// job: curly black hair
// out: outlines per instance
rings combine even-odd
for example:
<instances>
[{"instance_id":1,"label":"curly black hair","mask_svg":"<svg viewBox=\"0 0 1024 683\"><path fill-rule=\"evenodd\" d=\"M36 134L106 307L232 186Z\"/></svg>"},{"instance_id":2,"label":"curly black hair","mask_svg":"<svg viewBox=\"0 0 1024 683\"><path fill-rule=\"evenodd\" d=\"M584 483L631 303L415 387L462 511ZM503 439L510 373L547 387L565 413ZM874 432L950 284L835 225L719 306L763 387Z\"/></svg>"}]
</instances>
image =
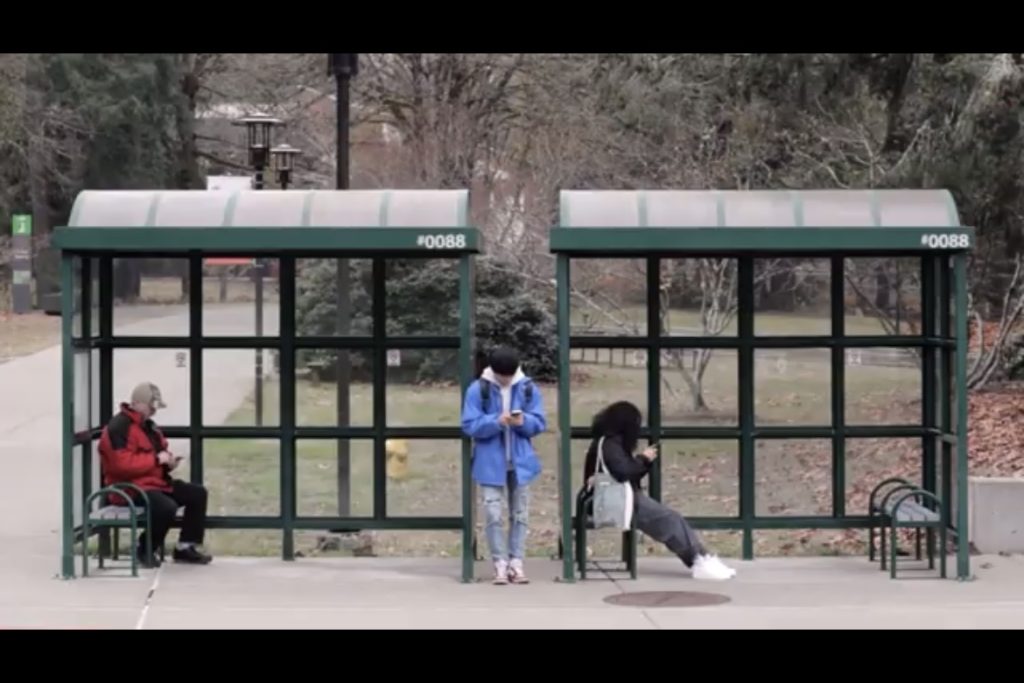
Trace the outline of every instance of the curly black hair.
<instances>
[{"instance_id":1,"label":"curly black hair","mask_svg":"<svg viewBox=\"0 0 1024 683\"><path fill-rule=\"evenodd\" d=\"M594 416L592 423L592 435L595 440L601 437L619 437L626 452L631 453L635 450L638 440L643 421L642 413L637 406L627 401L619 401L609 405Z\"/></svg>"}]
</instances>

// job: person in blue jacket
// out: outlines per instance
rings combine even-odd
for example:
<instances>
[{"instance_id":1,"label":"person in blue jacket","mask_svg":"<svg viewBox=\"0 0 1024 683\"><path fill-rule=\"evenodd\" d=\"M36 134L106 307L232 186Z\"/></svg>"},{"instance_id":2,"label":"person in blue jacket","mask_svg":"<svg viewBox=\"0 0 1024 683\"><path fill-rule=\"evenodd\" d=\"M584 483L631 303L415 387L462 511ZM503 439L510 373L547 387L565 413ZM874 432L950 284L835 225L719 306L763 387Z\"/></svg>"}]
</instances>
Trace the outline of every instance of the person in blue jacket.
<instances>
[{"instance_id":1,"label":"person in blue jacket","mask_svg":"<svg viewBox=\"0 0 1024 683\"><path fill-rule=\"evenodd\" d=\"M528 583L523 564L528 529L529 499L529 485L541 473L541 464L532 444L532 438L546 430L546 418L540 392L532 380L522 371L518 354L513 350L502 346L490 354L489 364L467 390L462 413L462 430L473 441L472 476L481 488L486 519L486 535L494 565L494 584ZM503 512L506 507L510 510L510 525L506 539Z\"/></svg>"}]
</instances>

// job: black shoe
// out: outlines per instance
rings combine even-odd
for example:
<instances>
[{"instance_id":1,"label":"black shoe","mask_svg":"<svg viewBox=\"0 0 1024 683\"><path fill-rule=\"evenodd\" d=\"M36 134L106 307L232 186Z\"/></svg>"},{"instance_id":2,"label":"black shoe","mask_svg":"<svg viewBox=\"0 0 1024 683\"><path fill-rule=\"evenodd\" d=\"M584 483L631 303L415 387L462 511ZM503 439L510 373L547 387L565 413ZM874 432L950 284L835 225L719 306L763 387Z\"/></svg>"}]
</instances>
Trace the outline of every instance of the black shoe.
<instances>
[{"instance_id":1,"label":"black shoe","mask_svg":"<svg viewBox=\"0 0 1024 683\"><path fill-rule=\"evenodd\" d=\"M144 548L138 548L136 554L140 566L147 569L153 569L161 567L161 559L154 551L152 558L147 558L146 553Z\"/></svg>"},{"instance_id":2,"label":"black shoe","mask_svg":"<svg viewBox=\"0 0 1024 683\"><path fill-rule=\"evenodd\" d=\"M195 564L209 564L213 558L209 555L201 551L194 545L183 549L175 548L172 555L175 562L179 562Z\"/></svg>"}]
</instances>

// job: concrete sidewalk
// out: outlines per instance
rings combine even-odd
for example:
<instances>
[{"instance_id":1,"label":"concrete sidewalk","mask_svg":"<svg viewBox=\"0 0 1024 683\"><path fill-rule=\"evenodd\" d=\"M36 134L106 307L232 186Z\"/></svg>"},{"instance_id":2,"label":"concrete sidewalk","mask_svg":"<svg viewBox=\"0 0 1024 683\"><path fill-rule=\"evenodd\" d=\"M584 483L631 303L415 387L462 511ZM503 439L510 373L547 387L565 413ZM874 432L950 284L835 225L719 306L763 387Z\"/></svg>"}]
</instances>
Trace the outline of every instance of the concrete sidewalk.
<instances>
[{"instance_id":1,"label":"concrete sidewalk","mask_svg":"<svg viewBox=\"0 0 1024 683\"><path fill-rule=\"evenodd\" d=\"M908 570L907 578L894 581L864 558L776 558L732 563L740 570L737 579L723 583L693 581L675 559L642 559L637 582L596 573L588 581L566 584L555 581L560 565L543 559L527 562L533 582L526 586L493 586L486 581L460 584L458 564L455 560L385 559L365 558L280 560L263 558L218 558L206 568L168 564L137 579L107 576L71 581L48 580L28 566L20 576L0 573L0 627L43 628L78 627L88 628L347 629L606 629L727 629L1024 628L1024 557L977 557L977 581L935 580L929 572ZM640 608L611 605L605 597L641 591L694 591L725 595L730 601L716 606L679 608ZM478 576L487 577L487 566L479 565Z\"/></svg>"}]
</instances>

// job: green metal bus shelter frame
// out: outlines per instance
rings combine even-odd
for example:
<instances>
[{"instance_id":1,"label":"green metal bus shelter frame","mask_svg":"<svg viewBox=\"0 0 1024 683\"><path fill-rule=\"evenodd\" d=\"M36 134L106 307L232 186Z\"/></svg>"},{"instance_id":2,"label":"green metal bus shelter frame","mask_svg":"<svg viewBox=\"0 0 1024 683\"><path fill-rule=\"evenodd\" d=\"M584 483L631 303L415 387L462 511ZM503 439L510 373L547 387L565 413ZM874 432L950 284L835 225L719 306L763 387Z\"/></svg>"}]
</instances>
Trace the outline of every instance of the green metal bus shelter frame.
<instances>
[{"instance_id":1,"label":"green metal bus shelter frame","mask_svg":"<svg viewBox=\"0 0 1024 683\"><path fill-rule=\"evenodd\" d=\"M562 539L573 538L572 440L590 438L589 426L571 424L570 348L626 348L646 351L648 399L644 437L652 443L665 439L718 439L739 441L739 509L737 517L692 517L696 528L743 530L743 559L753 559L753 532L758 529L865 528L870 524L868 514L849 514L845 507L845 443L848 438L920 438L922 442L921 487L940 496L947 526L957 537L957 576L969 578L966 366L968 345L967 257L975 242L974 228L961 226L954 198L947 191L913 190L857 191L565 191L560 192L560 223L550 232L550 250L556 255L559 352L559 486ZM844 334L844 257L918 257L921 263L922 329L918 336L856 336ZM659 287L661 258L736 258L738 270L737 336L665 336L661 327ZM663 426L661 414L661 350L688 348L735 349L738 359L738 423L735 427ZM755 512L755 439L826 438L832 442L832 514L828 516L757 516ZM922 418L918 425L858 425L845 423L845 349L869 347L922 348ZM810 426L758 426L754 420L754 367L756 349L822 348L831 350L831 424ZM831 265L831 334L818 336L755 336L755 258L827 258ZM646 259L646 336L592 336L571 334L571 261L589 258ZM563 580L574 581L574 543L563 542ZM650 476L649 495L661 499L660 458ZM936 491L939 454L943 473L941 491Z\"/></svg>"},{"instance_id":2,"label":"green metal bus shelter frame","mask_svg":"<svg viewBox=\"0 0 1024 683\"><path fill-rule=\"evenodd\" d=\"M74 578L74 545L82 533L81 502L87 500L100 481L94 446L116 406L113 388L113 350L120 348L188 348L191 398L189 424L165 426L167 437L190 439L191 481L203 483L203 439L273 439L280 443L280 514L276 516L210 516L209 529L280 529L284 560L295 559L293 533L298 530L460 530L462 534L462 580L473 580L473 501L470 474L470 444L457 424L388 427L386 411L387 349L457 349L461 396L474 377L473 255L480 251L480 233L468 223L469 192L465 190L337 191L86 191L77 197L68 226L55 230L54 243L61 250L63 403L62 575ZM218 256L272 257L280 260L280 336L203 336L203 259ZM296 425L296 352L303 349L370 350L373 358L373 421L370 427L307 427ZM299 440L367 439L373 442L374 513L368 517L308 517L297 514L296 444ZM188 258L190 332L183 336L116 336L113 323L113 258ZM372 336L296 336L296 262L300 258L372 259ZM280 353L280 418L278 426L212 426L203 424L204 349L274 349ZM461 439L461 516L389 516L386 511L386 439ZM397 258L457 259L459 271L458 336L387 336L385 260Z\"/></svg>"}]
</instances>

